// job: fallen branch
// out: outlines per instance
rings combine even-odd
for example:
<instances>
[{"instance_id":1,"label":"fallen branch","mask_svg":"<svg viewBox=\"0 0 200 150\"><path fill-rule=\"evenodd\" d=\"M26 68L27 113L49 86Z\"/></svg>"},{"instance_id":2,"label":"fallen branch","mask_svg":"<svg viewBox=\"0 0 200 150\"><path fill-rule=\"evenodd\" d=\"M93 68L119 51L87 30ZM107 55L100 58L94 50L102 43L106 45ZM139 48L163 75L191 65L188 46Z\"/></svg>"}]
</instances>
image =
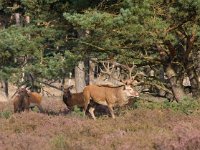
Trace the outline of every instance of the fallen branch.
<instances>
[{"instance_id":1,"label":"fallen branch","mask_svg":"<svg viewBox=\"0 0 200 150\"><path fill-rule=\"evenodd\" d=\"M171 94L173 94L172 91L171 91L165 87L163 86L165 85L159 85L155 83L147 82L147 81L142 84L147 85L149 85L154 86L159 89L163 90Z\"/></svg>"}]
</instances>

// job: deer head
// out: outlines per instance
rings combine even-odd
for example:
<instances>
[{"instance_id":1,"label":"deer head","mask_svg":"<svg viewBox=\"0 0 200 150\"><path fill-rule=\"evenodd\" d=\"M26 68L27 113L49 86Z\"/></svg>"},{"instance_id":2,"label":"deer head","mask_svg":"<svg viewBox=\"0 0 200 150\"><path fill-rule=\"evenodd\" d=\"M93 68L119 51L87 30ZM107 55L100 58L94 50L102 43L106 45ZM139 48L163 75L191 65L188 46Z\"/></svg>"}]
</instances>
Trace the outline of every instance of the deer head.
<instances>
[{"instance_id":1,"label":"deer head","mask_svg":"<svg viewBox=\"0 0 200 150\"><path fill-rule=\"evenodd\" d=\"M70 97L71 99L71 92L70 91L73 87L73 85L70 86L66 88L63 88L63 98L69 99Z\"/></svg>"}]
</instances>

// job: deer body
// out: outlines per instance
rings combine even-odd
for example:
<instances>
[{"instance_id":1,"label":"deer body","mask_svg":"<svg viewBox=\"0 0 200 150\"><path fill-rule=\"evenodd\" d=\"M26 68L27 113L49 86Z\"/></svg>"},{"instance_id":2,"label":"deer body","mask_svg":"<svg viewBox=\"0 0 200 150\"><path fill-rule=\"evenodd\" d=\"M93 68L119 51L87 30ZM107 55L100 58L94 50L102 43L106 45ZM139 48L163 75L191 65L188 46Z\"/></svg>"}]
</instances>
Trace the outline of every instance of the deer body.
<instances>
[{"instance_id":1,"label":"deer body","mask_svg":"<svg viewBox=\"0 0 200 150\"><path fill-rule=\"evenodd\" d=\"M84 106L84 102L83 95L82 91L81 93L71 93L71 91L69 91L73 88L73 84L72 86L68 86L70 87L64 89L63 92L63 101L70 110L74 110L73 109L75 105L79 107L79 108L83 108Z\"/></svg>"},{"instance_id":2,"label":"deer body","mask_svg":"<svg viewBox=\"0 0 200 150\"><path fill-rule=\"evenodd\" d=\"M25 110L25 109L28 110L29 101L28 100L28 95L27 95L20 94L16 95L13 101L14 109L14 113L18 113L17 112L19 113Z\"/></svg>"},{"instance_id":3,"label":"deer body","mask_svg":"<svg viewBox=\"0 0 200 150\"><path fill-rule=\"evenodd\" d=\"M107 85L97 86L99 85L88 85L90 86L86 86L83 91L84 101L84 110L85 112L91 100L95 102L96 103L107 106L111 114L112 118L115 118L115 116L113 112L113 107L116 106L122 106L128 103L128 101L130 98L137 97L139 96L138 92L134 91L131 87L130 85L124 85L116 87L114 87ZM90 108L89 111L93 118L94 119L96 119L95 115L94 117L94 112L95 108Z\"/></svg>"},{"instance_id":4,"label":"deer body","mask_svg":"<svg viewBox=\"0 0 200 150\"><path fill-rule=\"evenodd\" d=\"M25 88L21 88L18 92L18 93L15 97L13 102L14 108L14 112L20 112L26 110L24 109L29 110L30 107L37 106L39 108L40 112L44 112L42 107L41 105L42 97L39 93L35 92L28 92Z\"/></svg>"},{"instance_id":5,"label":"deer body","mask_svg":"<svg viewBox=\"0 0 200 150\"><path fill-rule=\"evenodd\" d=\"M65 91L64 89L63 100L63 101L70 110L72 110L75 105L81 108L85 107L84 106L83 94L82 92L80 93L72 93L68 90L70 89L66 89Z\"/></svg>"},{"instance_id":6,"label":"deer body","mask_svg":"<svg viewBox=\"0 0 200 150\"><path fill-rule=\"evenodd\" d=\"M28 99L29 103L29 107L32 107L37 106L40 111L40 112L44 112L44 111L41 105L42 99L42 97L39 93L35 92L28 92L29 98Z\"/></svg>"}]
</instances>

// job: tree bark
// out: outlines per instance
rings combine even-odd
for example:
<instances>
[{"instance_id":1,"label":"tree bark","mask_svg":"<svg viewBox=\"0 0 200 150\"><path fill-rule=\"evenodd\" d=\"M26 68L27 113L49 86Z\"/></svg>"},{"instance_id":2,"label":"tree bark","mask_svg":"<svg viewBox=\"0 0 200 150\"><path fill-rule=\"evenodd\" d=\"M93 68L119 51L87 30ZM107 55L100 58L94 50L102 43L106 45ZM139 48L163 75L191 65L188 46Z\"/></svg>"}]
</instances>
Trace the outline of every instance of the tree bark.
<instances>
[{"instance_id":1,"label":"tree bark","mask_svg":"<svg viewBox=\"0 0 200 150\"><path fill-rule=\"evenodd\" d=\"M200 85L198 80L198 76L193 67L187 71L187 73L189 77L191 85L192 94L194 98L199 98L200 96Z\"/></svg>"},{"instance_id":2,"label":"tree bark","mask_svg":"<svg viewBox=\"0 0 200 150\"><path fill-rule=\"evenodd\" d=\"M17 26L20 26L20 14L19 13L15 13L14 15L15 17L15 21Z\"/></svg>"},{"instance_id":3,"label":"tree bark","mask_svg":"<svg viewBox=\"0 0 200 150\"><path fill-rule=\"evenodd\" d=\"M2 83L1 87L3 88L6 98L7 97L9 96L8 85L8 80L6 79L2 80L1 81L1 85Z\"/></svg>"},{"instance_id":4,"label":"tree bark","mask_svg":"<svg viewBox=\"0 0 200 150\"><path fill-rule=\"evenodd\" d=\"M171 64L168 64L165 69L166 74L169 80L172 90L172 91L177 102L181 100L186 97L185 93L184 92L184 88L183 90L182 84L180 80L178 80L177 75Z\"/></svg>"},{"instance_id":5,"label":"tree bark","mask_svg":"<svg viewBox=\"0 0 200 150\"><path fill-rule=\"evenodd\" d=\"M84 66L85 70L84 68L85 76L85 84L88 85L89 85L90 81L90 61L88 57L84 62Z\"/></svg>"},{"instance_id":6,"label":"tree bark","mask_svg":"<svg viewBox=\"0 0 200 150\"><path fill-rule=\"evenodd\" d=\"M79 62L78 63L78 64L75 68L75 85L76 91L77 93L82 92L84 88L86 85L85 78L84 63L85 62L81 61Z\"/></svg>"},{"instance_id":7,"label":"tree bark","mask_svg":"<svg viewBox=\"0 0 200 150\"><path fill-rule=\"evenodd\" d=\"M95 63L91 61L89 63L89 84L93 83L94 82L95 70Z\"/></svg>"}]
</instances>

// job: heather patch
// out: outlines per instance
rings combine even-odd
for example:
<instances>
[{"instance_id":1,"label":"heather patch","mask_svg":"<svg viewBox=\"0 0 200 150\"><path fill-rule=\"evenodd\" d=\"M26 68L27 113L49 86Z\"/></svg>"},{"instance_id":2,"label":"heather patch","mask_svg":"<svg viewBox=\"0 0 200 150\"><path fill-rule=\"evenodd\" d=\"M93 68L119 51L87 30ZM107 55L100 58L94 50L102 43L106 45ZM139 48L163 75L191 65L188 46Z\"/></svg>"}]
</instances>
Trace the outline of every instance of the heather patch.
<instances>
[{"instance_id":1,"label":"heather patch","mask_svg":"<svg viewBox=\"0 0 200 150\"><path fill-rule=\"evenodd\" d=\"M200 124L197 106L188 105L179 106L186 109L189 108L193 113L186 113L176 105L178 110L174 109L175 106L168 106L168 104L162 103L157 103L142 101L143 100L136 102L137 106L135 108L135 103L129 107L117 108L115 109L116 119L112 119L106 112L104 115L99 115L96 121L92 120L90 116L84 117L80 114L83 113L78 109L69 113L65 105L61 100L56 100L50 99L43 102L43 106L45 110L45 113L38 113L37 111L23 112L19 114L13 114L12 105L4 104L0 104L1 112L9 111L9 117L0 117L0 147L3 149L19 149L25 150L42 149L46 150L83 149L83 150L108 149L127 150L132 149L136 150L145 149L198 149L200 141Z\"/></svg>"}]
</instances>

